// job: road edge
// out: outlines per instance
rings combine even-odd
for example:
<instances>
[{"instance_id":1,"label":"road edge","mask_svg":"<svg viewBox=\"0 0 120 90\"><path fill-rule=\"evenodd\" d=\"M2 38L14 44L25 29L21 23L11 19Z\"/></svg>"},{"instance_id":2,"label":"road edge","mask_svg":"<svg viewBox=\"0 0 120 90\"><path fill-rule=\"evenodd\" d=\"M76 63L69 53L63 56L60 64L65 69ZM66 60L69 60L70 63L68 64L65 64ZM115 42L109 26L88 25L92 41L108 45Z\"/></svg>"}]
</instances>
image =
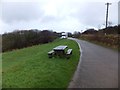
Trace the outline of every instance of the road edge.
<instances>
[{"instance_id":1,"label":"road edge","mask_svg":"<svg viewBox=\"0 0 120 90\"><path fill-rule=\"evenodd\" d=\"M78 69L80 69L80 65L82 60L82 52L83 52L80 44L78 43L76 38L67 38L76 42L77 42L78 46L79 46L80 56L78 64L73 76L68 86L68 90L70 88L75 88L74 85L75 87L74 82L75 82L78 75L77 76L78 72Z\"/></svg>"}]
</instances>

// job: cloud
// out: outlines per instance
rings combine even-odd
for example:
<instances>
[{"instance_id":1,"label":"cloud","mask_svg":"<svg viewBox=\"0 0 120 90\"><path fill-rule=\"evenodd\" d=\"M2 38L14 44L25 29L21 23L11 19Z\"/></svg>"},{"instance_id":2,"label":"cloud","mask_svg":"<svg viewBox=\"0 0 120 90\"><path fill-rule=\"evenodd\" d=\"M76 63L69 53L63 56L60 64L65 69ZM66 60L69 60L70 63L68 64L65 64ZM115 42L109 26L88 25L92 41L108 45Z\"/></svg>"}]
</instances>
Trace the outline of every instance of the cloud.
<instances>
[{"instance_id":1,"label":"cloud","mask_svg":"<svg viewBox=\"0 0 120 90\"><path fill-rule=\"evenodd\" d=\"M90 0L91 1L85 0L3 0L2 5L2 18L0 22L2 28L2 32L1 30L0 33L12 31L16 29L39 29L41 30L46 29L54 30L58 32L59 31L69 31L73 32L76 30L86 30L86 28L97 28L105 22L106 9L105 2L110 1L114 1L112 0ZM109 9L109 20L113 22L115 24L117 24L118 19L117 16L117 11L118 13L117 6L117 2L114 3L113 2Z\"/></svg>"},{"instance_id":2,"label":"cloud","mask_svg":"<svg viewBox=\"0 0 120 90\"><path fill-rule=\"evenodd\" d=\"M54 1L56 0L52 0L48 2L46 2L48 0L45 0L45 2L40 1L41 2L32 2L34 1L30 2L32 1L28 2L3 2L2 5L2 20L7 23L10 23L18 21L18 22L23 21L23 22L26 21L24 22L29 21L27 22L34 20L38 20L38 18L41 22L42 23L47 22L45 23L52 21L50 22L62 20L64 16L64 13L62 17L61 15L63 14L59 11L61 10L58 10L57 6L60 6L58 2L55 3Z\"/></svg>"},{"instance_id":3,"label":"cloud","mask_svg":"<svg viewBox=\"0 0 120 90\"><path fill-rule=\"evenodd\" d=\"M118 7L118 24L120 24L120 2L119 0Z\"/></svg>"},{"instance_id":4,"label":"cloud","mask_svg":"<svg viewBox=\"0 0 120 90\"><path fill-rule=\"evenodd\" d=\"M78 11L74 13L71 14L71 15L79 20L79 22L84 24L85 25L95 26L96 27L100 24L104 24L105 20L106 11L106 7L104 2L88 2L90 3L85 3L81 4L82 6L83 7L79 7Z\"/></svg>"},{"instance_id":5,"label":"cloud","mask_svg":"<svg viewBox=\"0 0 120 90\"><path fill-rule=\"evenodd\" d=\"M2 4L2 17L3 21L7 22L8 23L16 21L25 21L28 20L26 21L37 19L42 18L43 14L44 16L44 11L40 9L40 7L38 3L32 2L6 2Z\"/></svg>"}]
</instances>

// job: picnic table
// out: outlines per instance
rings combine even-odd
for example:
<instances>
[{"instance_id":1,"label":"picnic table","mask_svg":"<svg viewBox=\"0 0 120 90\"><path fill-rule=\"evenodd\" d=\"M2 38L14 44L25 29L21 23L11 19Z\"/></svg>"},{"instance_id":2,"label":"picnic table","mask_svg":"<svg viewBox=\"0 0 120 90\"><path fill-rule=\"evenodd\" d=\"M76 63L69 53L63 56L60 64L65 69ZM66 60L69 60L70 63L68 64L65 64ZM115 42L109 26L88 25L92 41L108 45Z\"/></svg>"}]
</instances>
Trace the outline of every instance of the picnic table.
<instances>
[{"instance_id":1,"label":"picnic table","mask_svg":"<svg viewBox=\"0 0 120 90\"><path fill-rule=\"evenodd\" d=\"M61 57L65 55L65 49L69 46L63 45L59 45L61 46L58 46L54 48L53 49L55 53L56 56L60 56Z\"/></svg>"},{"instance_id":2,"label":"picnic table","mask_svg":"<svg viewBox=\"0 0 120 90\"><path fill-rule=\"evenodd\" d=\"M48 54L49 58L52 58L54 56L55 57L59 56L60 57L65 57L69 58L72 53L72 49L68 49L67 51L65 50L69 47L66 45L58 45L60 46L55 46L57 47L53 48L53 50L49 51Z\"/></svg>"}]
</instances>

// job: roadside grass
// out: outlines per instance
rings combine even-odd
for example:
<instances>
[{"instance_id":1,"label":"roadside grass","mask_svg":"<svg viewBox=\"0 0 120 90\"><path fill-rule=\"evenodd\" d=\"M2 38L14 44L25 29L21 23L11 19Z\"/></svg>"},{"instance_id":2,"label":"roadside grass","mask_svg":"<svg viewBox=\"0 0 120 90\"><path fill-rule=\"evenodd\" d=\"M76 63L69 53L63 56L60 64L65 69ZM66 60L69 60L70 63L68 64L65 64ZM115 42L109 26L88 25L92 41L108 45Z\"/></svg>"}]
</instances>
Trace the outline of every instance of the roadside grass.
<instances>
[{"instance_id":1,"label":"roadside grass","mask_svg":"<svg viewBox=\"0 0 120 90\"><path fill-rule=\"evenodd\" d=\"M0 89L2 89L2 54L0 52Z\"/></svg>"},{"instance_id":2,"label":"roadside grass","mask_svg":"<svg viewBox=\"0 0 120 90\"><path fill-rule=\"evenodd\" d=\"M79 48L76 42L71 40L65 39L59 40L61 39L58 39L54 41L54 42L46 44L40 45L38 45L22 49L8 52L2 54L2 87L5 88L67 88L77 66L79 59L80 54L79 49ZM59 45L67 45L68 47L73 49L73 53L70 59L62 58L56 57L58 58L48 58L47 52Z\"/></svg>"},{"instance_id":3,"label":"roadside grass","mask_svg":"<svg viewBox=\"0 0 120 90\"><path fill-rule=\"evenodd\" d=\"M1 55L2 49L2 36L0 34L0 89L2 89L2 53Z\"/></svg>"}]
</instances>

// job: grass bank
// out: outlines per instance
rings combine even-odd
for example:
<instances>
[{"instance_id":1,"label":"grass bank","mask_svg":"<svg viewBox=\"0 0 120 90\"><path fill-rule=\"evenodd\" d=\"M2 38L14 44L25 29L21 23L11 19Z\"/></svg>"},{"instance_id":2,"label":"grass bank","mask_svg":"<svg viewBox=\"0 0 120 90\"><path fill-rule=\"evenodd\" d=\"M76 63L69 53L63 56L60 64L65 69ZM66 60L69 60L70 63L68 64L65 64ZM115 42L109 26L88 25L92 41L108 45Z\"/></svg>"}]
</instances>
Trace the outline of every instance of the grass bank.
<instances>
[{"instance_id":1,"label":"grass bank","mask_svg":"<svg viewBox=\"0 0 120 90\"><path fill-rule=\"evenodd\" d=\"M2 84L3 88L67 88L68 85L75 71L79 60L79 56L80 52L79 53L79 48L76 42L71 40L65 39L61 40L56 39L54 42L46 44L40 45L38 45L22 49L4 53L2 55L2 80L3 80ZM49 59L47 55L47 52L59 45L67 45L68 47L73 49L73 53L70 59L68 60L65 58L53 58Z\"/></svg>"}]
</instances>

